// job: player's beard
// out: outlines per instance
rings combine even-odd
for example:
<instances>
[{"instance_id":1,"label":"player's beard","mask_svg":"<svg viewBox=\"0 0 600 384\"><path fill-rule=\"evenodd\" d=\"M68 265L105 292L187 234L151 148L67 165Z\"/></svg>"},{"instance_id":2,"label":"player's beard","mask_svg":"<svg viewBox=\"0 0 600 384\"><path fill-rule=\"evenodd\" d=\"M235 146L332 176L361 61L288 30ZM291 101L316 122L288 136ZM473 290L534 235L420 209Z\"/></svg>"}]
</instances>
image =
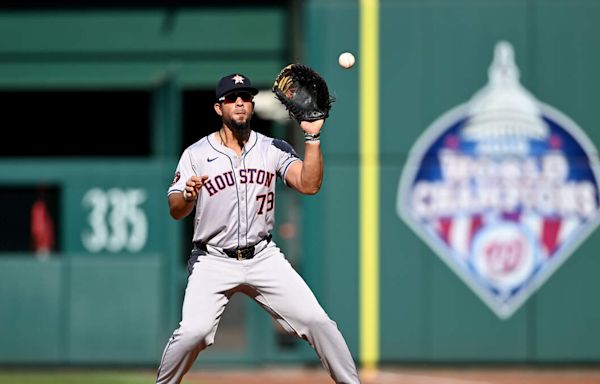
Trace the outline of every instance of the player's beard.
<instances>
[{"instance_id":1,"label":"player's beard","mask_svg":"<svg viewBox=\"0 0 600 384\"><path fill-rule=\"evenodd\" d=\"M246 141L249 137L251 129L250 122L249 118L243 121L236 121L234 118L230 117L228 118L224 118L224 123L229 127L236 138L241 141Z\"/></svg>"}]
</instances>

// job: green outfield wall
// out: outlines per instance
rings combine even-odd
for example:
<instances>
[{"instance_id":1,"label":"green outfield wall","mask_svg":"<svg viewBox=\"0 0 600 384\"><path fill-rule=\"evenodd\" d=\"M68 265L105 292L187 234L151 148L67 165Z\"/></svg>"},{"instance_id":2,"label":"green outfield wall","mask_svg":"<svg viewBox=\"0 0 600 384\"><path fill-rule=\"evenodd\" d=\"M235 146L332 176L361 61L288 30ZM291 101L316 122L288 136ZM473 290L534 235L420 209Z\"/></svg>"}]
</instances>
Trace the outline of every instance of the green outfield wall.
<instances>
[{"instance_id":1,"label":"green outfield wall","mask_svg":"<svg viewBox=\"0 0 600 384\"><path fill-rule=\"evenodd\" d=\"M16 200L3 202L3 228L10 228L11 205L28 204L18 194L45 185L55 189L59 251L40 257L28 250L0 252L0 364L80 364L155 365L177 321L186 277L185 265L189 227L169 217L165 197L186 133L185 107L192 92L210 94L221 75L241 70L260 88L268 90L281 66L296 60L313 66L328 80L335 102L322 136L326 175L319 195L299 198L280 185L276 238L344 334L357 362L375 359L377 363L597 363L600 359L600 333L595 330L600 314L595 297L599 288L598 230L591 232L566 261L508 318L500 319L397 214L398 183L411 149L422 133L444 113L466 102L486 84L497 41L511 42L523 87L575 121L596 148L600 143L596 102L600 81L598 49L600 4L592 0L394 1L316 0L275 5L111 8L0 8L0 92L142 91L149 95L148 155L136 157L0 157L0 189ZM287 339L252 300L240 300L227 311L215 344L197 364L318 363L317 357L304 342ZM375 132L377 181L377 235L368 239L363 227L364 154L360 145ZM364 79L377 86L377 119L361 123L365 112ZM269 131L302 148L294 123L270 121ZM361 266L377 260L376 290L366 290ZM365 30L377 30L378 60L363 55L374 51L365 46ZM336 59L344 51L353 52L358 60L352 69L342 70ZM360 22L368 7L376 7L377 25ZM365 300L377 300L379 312L365 313ZM364 241L377 241L372 254L360 251ZM14 121L6 122L7 129L20 129ZM11 233L4 233L0 241L9 242ZM376 69L362 67L364 63L377 63ZM93 131L81 136L94 141ZM365 330L365 319L376 324ZM365 357L367 346L377 351ZM365 342L361 335L375 335Z\"/></svg>"},{"instance_id":2,"label":"green outfield wall","mask_svg":"<svg viewBox=\"0 0 600 384\"><path fill-rule=\"evenodd\" d=\"M337 320L357 356L361 356L358 286L361 235L359 214L361 121L361 62L361 4L377 4L379 19L378 95L379 125L377 141L379 146L379 252L366 256L379 258L379 360L385 362L432 362L535 363L596 362L600 358L599 335L595 328L599 313L594 297L598 289L598 231L593 232L562 266L508 319L500 320L474 293L398 216L396 206L399 179L411 148L423 131L445 112L467 101L487 83L488 71L497 41L508 40L514 47L521 83L540 100L560 110L577 122L596 147L600 144L595 96L600 79L596 66L600 59L594 43L600 32L595 22L600 14L600 6L594 1L381 1L375 2L337 1L307 3L306 38L306 59L328 78L337 100L322 140L326 161L325 180L322 193L310 203L319 218L314 220L310 231L320 240L314 251L321 254L315 266L315 283L323 287L319 293L330 313ZM357 64L349 71L337 67L337 56L344 51L357 52Z\"/></svg>"}]
</instances>

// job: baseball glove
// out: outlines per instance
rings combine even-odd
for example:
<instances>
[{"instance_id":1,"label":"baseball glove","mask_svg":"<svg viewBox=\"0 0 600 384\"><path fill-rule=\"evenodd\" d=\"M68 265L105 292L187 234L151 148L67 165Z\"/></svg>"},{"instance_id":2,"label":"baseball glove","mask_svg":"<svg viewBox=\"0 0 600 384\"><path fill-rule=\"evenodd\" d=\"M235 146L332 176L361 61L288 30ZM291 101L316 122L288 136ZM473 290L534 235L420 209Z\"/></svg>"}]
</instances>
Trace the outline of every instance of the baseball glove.
<instances>
[{"instance_id":1,"label":"baseball glove","mask_svg":"<svg viewBox=\"0 0 600 384\"><path fill-rule=\"evenodd\" d=\"M329 114L334 99L329 93L327 84L323 77L310 67L300 64L290 64L282 69L277 76L273 85L272 90L276 97L285 107L289 113L291 118L296 120L299 123L303 121L313 121L327 118Z\"/></svg>"}]
</instances>

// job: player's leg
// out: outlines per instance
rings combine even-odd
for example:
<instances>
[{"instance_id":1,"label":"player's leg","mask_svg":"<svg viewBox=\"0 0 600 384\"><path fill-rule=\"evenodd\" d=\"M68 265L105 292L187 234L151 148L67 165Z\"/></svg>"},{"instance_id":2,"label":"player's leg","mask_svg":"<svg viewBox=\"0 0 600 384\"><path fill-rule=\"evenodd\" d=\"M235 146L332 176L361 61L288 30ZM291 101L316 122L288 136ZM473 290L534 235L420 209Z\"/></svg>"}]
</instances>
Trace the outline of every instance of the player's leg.
<instances>
[{"instance_id":1,"label":"player's leg","mask_svg":"<svg viewBox=\"0 0 600 384\"><path fill-rule=\"evenodd\" d=\"M247 277L249 283L254 289L249 294L275 318L287 331L307 340L317 353L322 362L336 383L359 384L358 375L354 361L344 339L335 322L329 318L308 286L281 253L279 249L273 243L258 258L249 270Z\"/></svg>"},{"instance_id":2,"label":"player's leg","mask_svg":"<svg viewBox=\"0 0 600 384\"><path fill-rule=\"evenodd\" d=\"M233 266L224 258L212 256L199 256L189 277L182 308L182 320L165 347L157 375L157 384L173 384L180 383L183 376L192 366L200 352L213 343L219 320L235 288L239 285L242 274L240 269Z\"/></svg>"}]
</instances>

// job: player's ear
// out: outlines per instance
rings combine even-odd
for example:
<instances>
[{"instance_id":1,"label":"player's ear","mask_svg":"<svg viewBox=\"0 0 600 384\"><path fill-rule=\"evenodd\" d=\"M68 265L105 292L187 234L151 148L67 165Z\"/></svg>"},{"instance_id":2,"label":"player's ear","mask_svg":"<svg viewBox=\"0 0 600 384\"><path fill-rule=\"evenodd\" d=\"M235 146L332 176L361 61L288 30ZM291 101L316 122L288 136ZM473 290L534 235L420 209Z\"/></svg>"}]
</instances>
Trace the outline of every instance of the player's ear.
<instances>
[{"instance_id":1,"label":"player's ear","mask_svg":"<svg viewBox=\"0 0 600 384\"><path fill-rule=\"evenodd\" d=\"M219 116L223 116L222 115L221 103L217 102L214 104L214 108L216 112Z\"/></svg>"}]
</instances>

